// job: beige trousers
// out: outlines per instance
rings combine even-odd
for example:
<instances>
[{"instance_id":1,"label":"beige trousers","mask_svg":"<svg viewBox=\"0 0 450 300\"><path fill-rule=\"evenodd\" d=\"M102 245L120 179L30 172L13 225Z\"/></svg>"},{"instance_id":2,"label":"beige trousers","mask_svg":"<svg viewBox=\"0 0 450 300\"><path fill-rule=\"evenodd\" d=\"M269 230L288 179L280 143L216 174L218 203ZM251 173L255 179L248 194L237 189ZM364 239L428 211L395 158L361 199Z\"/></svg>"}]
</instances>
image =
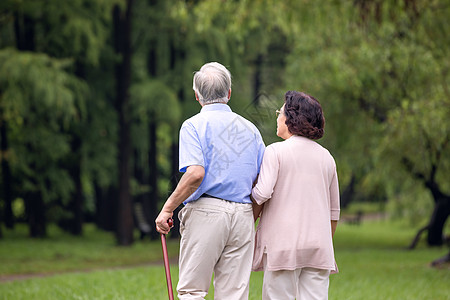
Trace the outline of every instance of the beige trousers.
<instances>
[{"instance_id":1,"label":"beige trousers","mask_svg":"<svg viewBox=\"0 0 450 300\"><path fill-rule=\"evenodd\" d=\"M204 299L208 292L213 272L214 272L214 299L221 300L247 300L249 292L249 281L251 270L254 242L254 226L252 208L251 204L242 204L214 198L201 198L196 201L187 204L179 213L181 238L179 264L179 279L177 290L179 299Z\"/></svg>"},{"instance_id":2,"label":"beige trousers","mask_svg":"<svg viewBox=\"0 0 450 300\"><path fill-rule=\"evenodd\" d=\"M262 300L324 300L328 299L329 278L330 270L326 270L311 268L301 268L299 269L291 270L269 271L265 270L264 273L263 289L262 294ZM264 255L263 260L267 257Z\"/></svg>"}]
</instances>

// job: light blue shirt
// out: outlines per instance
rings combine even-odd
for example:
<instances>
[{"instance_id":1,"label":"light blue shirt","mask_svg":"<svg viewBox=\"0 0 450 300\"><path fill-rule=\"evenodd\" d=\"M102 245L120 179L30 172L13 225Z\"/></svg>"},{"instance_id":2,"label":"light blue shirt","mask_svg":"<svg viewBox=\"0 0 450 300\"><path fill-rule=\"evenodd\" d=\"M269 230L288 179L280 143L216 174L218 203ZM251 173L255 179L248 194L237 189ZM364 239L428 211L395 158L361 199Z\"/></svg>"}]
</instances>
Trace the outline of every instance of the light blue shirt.
<instances>
[{"instance_id":1,"label":"light blue shirt","mask_svg":"<svg viewBox=\"0 0 450 300\"><path fill-rule=\"evenodd\" d=\"M196 200L204 194L230 201L242 203L251 203L250 196L253 183L259 172L265 148L261 135L256 126L244 118L233 112L227 104L206 104L199 113L185 121L180 129L179 172L185 172L188 167L194 165L204 166L205 174L202 182L198 188L183 204Z\"/></svg>"}]
</instances>

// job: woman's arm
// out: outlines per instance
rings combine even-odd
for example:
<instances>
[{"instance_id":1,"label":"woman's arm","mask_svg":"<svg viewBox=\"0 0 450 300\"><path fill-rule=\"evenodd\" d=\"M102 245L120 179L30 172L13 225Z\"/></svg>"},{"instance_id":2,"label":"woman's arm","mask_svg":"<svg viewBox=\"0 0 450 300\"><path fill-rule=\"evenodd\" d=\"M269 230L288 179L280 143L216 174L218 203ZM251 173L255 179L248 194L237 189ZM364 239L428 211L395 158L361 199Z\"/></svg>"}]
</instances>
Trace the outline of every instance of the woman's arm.
<instances>
[{"instance_id":1,"label":"woman's arm","mask_svg":"<svg viewBox=\"0 0 450 300\"><path fill-rule=\"evenodd\" d=\"M263 203L271 198L278 178L279 168L279 164L277 156L274 147L271 145L266 148L263 159L260 172L257 181L252 190L252 201L258 205L262 205Z\"/></svg>"},{"instance_id":2,"label":"woman's arm","mask_svg":"<svg viewBox=\"0 0 450 300\"><path fill-rule=\"evenodd\" d=\"M332 236L333 238L337 227L337 225L340 215L340 206L338 178L337 176L336 165L333 159L333 166L334 172L330 186L330 206L331 210L330 212L331 220L331 224Z\"/></svg>"}]
</instances>

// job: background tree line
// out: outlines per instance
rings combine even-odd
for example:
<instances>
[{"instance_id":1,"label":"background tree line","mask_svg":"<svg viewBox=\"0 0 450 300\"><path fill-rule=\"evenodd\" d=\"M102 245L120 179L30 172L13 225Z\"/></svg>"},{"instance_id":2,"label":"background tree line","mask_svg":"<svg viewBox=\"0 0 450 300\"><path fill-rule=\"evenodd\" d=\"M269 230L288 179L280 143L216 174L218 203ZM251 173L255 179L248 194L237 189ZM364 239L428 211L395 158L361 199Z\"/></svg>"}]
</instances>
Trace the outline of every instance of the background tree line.
<instances>
[{"instance_id":1,"label":"background tree line","mask_svg":"<svg viewBox=\"0 0 450 300\"><path fill-rule=\"evenodd\" d=\"M5 0L0 5L0 38L1 222L10 230L17 221L27 221L32 238L45 236L47 223L53 222L73 234L82 235L83 222L95 222L102 229L115 231L119 245L133 244L134 212L136 203L140 204L151 227L162 202L176 184L178 177L178 131L182 121L200 111L192 93L192 73L207 61L218 61L230 68L233 78L232 109L255 122L262 131L266 144L276 141L272 111L281 106L284 92L293 89L305 91L317 97L323 105L327 121L325 138L321 141L335 156L338 166L343 207L358 201L374 201L384 203L391 214L398 217L409 217L420 232L426 231L429 245L442 245L446 221L450 212L450 121L449 65L450 3L444 0L296 1L248 1L76 0L72 1L42 0L27 1ZM150 234L155 239L158 235L153 229Z\"/></svg>"}]
</instances>

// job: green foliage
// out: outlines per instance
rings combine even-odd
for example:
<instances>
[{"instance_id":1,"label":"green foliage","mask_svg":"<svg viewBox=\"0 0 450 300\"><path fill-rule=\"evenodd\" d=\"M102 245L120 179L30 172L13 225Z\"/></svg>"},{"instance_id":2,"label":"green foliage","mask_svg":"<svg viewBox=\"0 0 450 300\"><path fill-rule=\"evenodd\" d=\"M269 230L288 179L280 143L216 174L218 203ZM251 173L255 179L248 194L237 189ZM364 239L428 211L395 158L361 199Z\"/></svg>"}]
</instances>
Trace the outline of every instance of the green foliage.
<instances>
[{"instance_id":1,"label":"green foliage","mask_svg":"<svg viewBox=\"0 0 450 300\"><path fill-rule=\"evenodd\" d=\"M391 201L387 207L394 216L408 216L413 223L422 224L431 208L431 197L418 178L434 176L442 192L449 193L450 154L448 141L450 129L449 52L450 6L444 0L384 1L316 1L304 0L222 1L160 1L135 1L132 29L132 69L130 99L133 150L139 152L136 163L148 166L149 126L157 126L158 171L160 175L158 186L164 195L170 179L173 161L169 154L172 143L177 143L180 123L201 110L192 90L192 74L207 61L219 61L229 68L233 76L233 90L230 105L234 111L253 121L254 113L260 114L259 126L267 144L276 141L273 111L282 104L282 97L286 90L302 90L315 96L322 104L326 118L326 135L320 142L330 150L337 162L341 188L345 188L352 178L356 178L356 199L363 201ZM112 11L115 4L125 8L124 0L39 0L31 1L3 0L0 5L0 118L7 122L9 147L7 158L20 189L41 192L53 209L52 215L65 214L59 205L69 202L75 187L67 167L80 162L85 205L92 213L95 209L94 187L108 188L117 184L117 143L118 135L116 98L115 65L122 59L114 52ZM26 32L33 33L29 46L31 52L17 51L18 45ZM136 191L142 188L132 179ZM260 87L254 87L259 75ZM77 140L82 146L74 150Z\"/></svg>"},{"instance_id":2,"label":"green foliage","mask_svg":"<svg viewBox=\"0 0 450 300\"><path fill-rule=\"evenodd\" d=\"M146 120L147 122L151 119L159 122L174 123L179 123L181 113L178 100L173 90L161 81L154 79L150 79L139 83L137 83L131 87L131 92L132 106L135 110L135 113L140 120Z\"/></svg>"},{"instance_id":3,"label":"green foliage","mask_svg":"<svg viewBox=\"0 0 450 300\"><path fill-rule=\"evenodd\" d=\"M73 58L94 66L98 65L101 53L109 38L109 30L106 24L111 21L111 11L114 5L123 3L123 0L98 0L94 1L86 0L78 0L65 2L62 6L61 1L55 0L38 0L28 1L5 0L6 12L14 12L21 23L24 16L30 17L41 25L36 37L39 41L36 51L41 52L45 52L57 57L69 58Z\"/></svg>"},{"instance_id":4,"label":"green foliage","mask_svg":"<svg viewBox=\"0 0 450 300\"><path fill-rule=\"evenodd\" d=\"M15 218L19 219L23 219L25 216L25 207L24 200L21 198L15 198L12 204L13 215L14 213Z\"/></svg>"},{"instance_id":5,"label":"green foliage","mask_svg":"<svg viewBox=\"0 0 450 300\"><path fill-rule=\"evenodd\" d=\"M0 90L2 118L8 123L12 134L10 135L11 148L8 160L14 172L22 177L22 192L41 191L46 202L61 198L66 201L73 187L72 182L66 171L58 167L58 163L70 150L70 137L64 132L71 122L81 118L81 111L76 108L83 106L82 98L86 92L86 85L66 71L70 65L70 61L51 58L44 54L38 54L27 52L20 52L13 49L2 49L0 53L0 73L4 75L0 77Z\"/></svg>"},{"instance_id":6,"label":"green foliage","mask_svg":"<svg viewBox=\"0 0 450 300\"><path fill-rule=\"evenodd\" d=\"M397 177L393 177L396 180L408 178L409 179L404 180L402 185L398 185L395 187L392 185L388 186L388 191L394 195L387 204L386 209L390 214L390 218L398 220L403 220L403 222L409 225L413 228L420 228L427 225L429 217L433 211L433 201L429 193L422 186L417 184L413 179L410 179L405 175ZM391 190L394 189L403 190L402 194Z\"/></svg>"},{"instance_id":7,"label":"green foliage","mask_svg":"<svg viewBox=\"0 0 450 300\"><path fill-rule=\"evenodd\" d=\"M2 46L13 46L19 43L18 39L26 32L34 34L27 39L35 52L21 52L10 48L0 49L0 84L1 106L4 120L8 122L9 158L10 166L22 193L30 191L39 192L47 203L52 202L49 216L51 221L68 214L57 203L67 204L71 199L75 188L72 176L69 175L68 168L81 164L83 182L87 200L92 199L94 181L103 187L115 183L115 153L114 142L115 128L112 122L115 118L107 99L112 79L105 75L104 70L108 70L118 58L112 55L110 39L112 7L124 1L86 1L82 0L72 1L63 4L59 1L20 1L8 0L3 2L0 8L1 20ZM87 203L87 207L94 207L93 202Z\"/></svg>"},{"instance_id":8,"label":"green foliage","mask_svg":"<svg viewBox=\"0 0 450 300\"><path fill-rule=\"evenodd\" d=\"M53 59L44 54L22 53L13 49L4 49L0 51L0 72L2 75L0 79L1 104L3 112L3 117L5 121L12 122L18 125L24 124L24 116L30 115L30 111L40 114L44 114L53 111L50 115L53 119L62 117L67 124L68 118L73 118L77 113L75 106L76 97L82 93L75 95L71 87L86 88L76 78L65 70L72 64L69 60L59 60Z\"/></svg>"},{"instance_id":9,"label":"green foliage","mask_svg":"<svg viewBox=\"0 0 450 300\"><path fill-rule=\"evenodd\" d=\"M80 131L82 132L84 144L82 149L83 157L83 162L82 166L83 170L83 186L87 196L93 196L93 186L94 182L98 184L102 187L106 187L116 184L117 172L117 163L116 159L117 153L116 143L117 139L117 116L114 110L108 102L96 93L89 98L88 105L89 121L82 124Z\"/></svg>"},{"instance_id":10,"label":"green foliage","mask_svg":"<svg viewBox=\"0 0 450 300\"><path fill-rule=\"evenodd\" d=\"M447 181L450 170L450 155L449 138L450 126L448 121L449 109L450 106L446 104L442 94L434 98L432 92L426 96L422 96L420 100L410 104L406 104L391 112L386 128L387 136L382 140L381 149L382 153L389 163L395 162L399 162L403 163L402 168L387 168L392 175L398 178L408 176L408 172L414 174L423 174L427 181L435 168L436 172L436 179L444 191L450 191L450 186ZM391 191L395 192L395 187L388 185ZM414 163L409 167L409 161ZM415 147L410 147L412 143Z\"/></svg>"},{"instance_id":11,"label":"green foliage","mask_svg":"<svg viewBox=\"0 0 450 300\"><path fill-rule=\"evenodd\" d=\"M378 89L380 95L371 102L384 101L376 105L380 110L384 110L386 119L383 130L384 135L380 141L377 150L379 155L377 159L384 162L386 171L381 171L391 196L408 190L408 188L400 190L391 184L401 185L406 182L402 179L406 176L418 179L417 174L421 174L422 179L419 183L435 179L443 192L450 192L450 186L447 179L450 171L449 140L450 124L447 117L450 111L449 95L445 82L449 81L448 71L450 66L447 59L441 54L449 51L448 45L441 44L442 48L438 49L430 45L435 43L434 39L445 41L444 36L450 34L450 30L448 26L443 29L435 29L443 35L438 38L435 33L431 34L429 26L433 24L439 26L448 21L442 14L442 10L449 12L449 7L438 8L437 3L422 4L422 11L417 16L409 14L407 10L391 23L383 24L379 30L373 33L373 38L378 41L373 50L380 52L380 48L385 48L386 57L377 59L379 65L383 66L381 71L375 70L373 77L384 78ZM396 176L398 180L394 181L390 180L390 176ZM436 169L436 174L432 175L434 169ZM391 175L386 177L387 171Z\"/></svg>"},{"instance_id":12,"label":"green foliage","mask_svg":"<svg viewBox=\"0 0 450 300\"><path fill-rule=\"evenodd\" d=\"M301 32L297 37L294 50L288 59L287 78L287 88L303 90L312 94L321 101L327 121L325 138L321 142L329 148L337 160L341 189L347 185L353 175L357 178L356 193L367 199L408 199L409 205L400 205L405 210L414 207L418 196L430 199L423 190L412 195L409 191L418 173L425 175L425 180L430 178L432 168L437 168L436 179L442 191L449 193L448 177L450 160L449 153L449 85L448 38L450 28L447 17L450 7L442 1L412 1L414 6L404 6L403 2L381 1L368 1L355 5L348 3L307 3L298 3L305 9L292 12L300 22L296 24ZM424 180L420 180L418 188L424 189ZM322 26L325 14L328 26ZM405 167L405 159L409 162L412 167ZM410 215L418 215L411 211Z\"/></svg>"}]
</instances>

